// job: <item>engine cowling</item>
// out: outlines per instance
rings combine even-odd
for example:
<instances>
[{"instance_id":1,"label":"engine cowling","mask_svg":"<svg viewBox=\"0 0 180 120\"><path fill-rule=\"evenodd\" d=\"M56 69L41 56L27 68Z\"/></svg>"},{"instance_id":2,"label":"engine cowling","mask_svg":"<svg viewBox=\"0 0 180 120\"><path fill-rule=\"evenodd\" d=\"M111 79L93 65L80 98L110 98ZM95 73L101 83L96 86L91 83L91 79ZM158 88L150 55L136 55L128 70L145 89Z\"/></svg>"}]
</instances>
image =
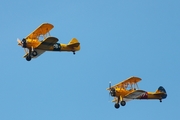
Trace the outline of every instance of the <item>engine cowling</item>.
<instances>
[{"instance_id":1,"label":"engine cowling","mask_svg":"<svg viewBox=\"0 0 180 120\"><path fill-rule=\"evenodd\" d=\"M25 48L27 48L27 43L26 39L23 38L21 42L22 43L22 47Z\"/></svg>"},{"instance_id":2,"label":"engine cowling","mask_svg":"<svg viewBox=\"0 0 180 120\"><path fill-rule=\"evenodd\" d=\"M116 92L115 88L111 88L110 93L112 97L115 97L116 93Z\"/></svg>"}]
</instances>

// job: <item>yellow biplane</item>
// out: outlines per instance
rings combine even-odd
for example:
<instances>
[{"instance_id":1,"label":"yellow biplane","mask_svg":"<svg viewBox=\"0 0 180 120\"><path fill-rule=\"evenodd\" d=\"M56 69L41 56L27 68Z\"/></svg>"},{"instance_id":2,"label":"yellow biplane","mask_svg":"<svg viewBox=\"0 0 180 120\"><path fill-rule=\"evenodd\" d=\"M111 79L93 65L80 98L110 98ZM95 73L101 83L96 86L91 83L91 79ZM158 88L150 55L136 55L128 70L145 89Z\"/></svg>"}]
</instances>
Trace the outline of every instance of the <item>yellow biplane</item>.
<instances>
[{"instance_id":1,"label":"yellow biplane","mask_svg":"<svg viewBox=\"0 0 180 120\"><path fill-rule=\"evenodd\" d=\"M109 84L109 88L106 89L110 91L109 93L113 98L114 96L114 100L111 102L115 102L115 103L114 107L118 109L120 106L121 103L121 106L125 106L127 101L129 101L135 99L140 99L138 100L145 99L155 99L160 100L161 103L163 98L164 100L167 96L166 90L161 86L154 92L147 92L143 90L139 90L137 83L142 80L140 79L142 78L135 77L132 77L128 78L128 79L121 82L113 86L112 87L110 82Z\"/></svg>"},{"instance_id":2,"label":"yellow biplane","mask_svg":"<svg viewBox=\"0 0 180 120\"><path fill-rule=\"evenodd\" d=\"M54 26L51 24L47 23L43 23L35 30L25 38L24 38L21 40L17 39L18 45L22 46L25 50L25 52L24 59L25 57L28 62L29 60L30 62L31 58L36 58L46 51L69 51L73 52L74 55L76 50L77 51L80 50L80 44L76 38L72 38L72 40L67 44L57 43L58 41L59 40L55 37L51 37L49 32ZM42 38L42 40L39 39Z\"/></svg>"}]
</instances>

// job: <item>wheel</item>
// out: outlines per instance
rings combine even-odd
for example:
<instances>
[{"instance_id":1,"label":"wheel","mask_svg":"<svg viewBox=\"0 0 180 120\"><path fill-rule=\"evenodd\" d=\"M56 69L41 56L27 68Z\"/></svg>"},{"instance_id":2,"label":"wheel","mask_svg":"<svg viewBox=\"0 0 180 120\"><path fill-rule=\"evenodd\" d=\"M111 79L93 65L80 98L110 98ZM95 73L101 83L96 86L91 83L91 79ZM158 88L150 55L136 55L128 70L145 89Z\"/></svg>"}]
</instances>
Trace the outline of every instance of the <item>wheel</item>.
<instances>
[{"instance_id":1,"label":"wheel","mask_svg":"<svg viewBox=\"0 0 180 120\"><path fill-rule=\"evenodd\" d=\"M162 102L161 98L160 101L161 102Z\"/></svg>"},{"instance_id":2,"label":"wheel","mask_svg":"<svg viewBox=\"0 0 180 120\"><path fill-rule=\"evenodd\" d=\"M75 55L75 51L73 51L74 56Z\"/></svg>"},{"instance_id":3,"label":"wheel","mask_svg":"<svg viewBox=\"0 0 180 120\"><path fill-rule=\"evenodd\" d=\"M32 58L28 55L26 58L27 61L30 61L31 59Z\"/></svg>"},{"instance_id":4,"label":"wheel","mask_svg":"<svg viewBox=\"0 0 180 120\"><path fill-rule=\"evenodd\" d=\"M37 51L32 51L32 56L35 56L33 57L37 56L38 52L37 54Z\"/></svg>"},{"instance_id":5,"label":"wheel","mask_svg":"<svg viewBox=\"0 0 180 120\"><path fill-rule=\"evenodd\" d=\"M121 101L121 105L124 106L126 105L126 102L125 101Z\"/></svg>"},{"instance_id":6,"label":"wheel","mask_svg":"<svg viewBox=\"0 0 180 120\"><path fill-rule=\"evenodd\" d=\"M117 103L113 106L117 109L120 107L119 103Z\"/></svg>"}]
</instances>

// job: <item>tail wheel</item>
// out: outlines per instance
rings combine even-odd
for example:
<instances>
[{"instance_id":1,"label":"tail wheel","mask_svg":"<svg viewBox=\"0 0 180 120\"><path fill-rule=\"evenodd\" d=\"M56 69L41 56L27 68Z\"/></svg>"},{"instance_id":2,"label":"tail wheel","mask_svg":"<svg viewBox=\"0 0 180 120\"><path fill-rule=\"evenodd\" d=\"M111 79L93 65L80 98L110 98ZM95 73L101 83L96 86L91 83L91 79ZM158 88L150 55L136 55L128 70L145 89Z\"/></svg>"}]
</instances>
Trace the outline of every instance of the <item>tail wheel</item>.
<instances>
[{"instance_id":1,"label":"tail wheel","mask_svg":"<svg viewBox=\"0 0 180 120\"><path fill-rule=\"evenodd\" d=\"M117 109L120 107L119 103L117 103L113 106Z\"/></svg>"},{"instance_id":2,"label":"tail wheel","mask_svg":"<svg viewBox=\"0 0 180 120\"><path fill-rule=\"evenodd\" d=\"M33 57L37 56L38 52L37 54L37 51L32 51L32 56L35 56Z\"/></svg>"},{"instance_id":3,"label":"tail wheel","mask_svg":"<svg viewBox=\"0 0 180 120\"><path fill-rule=\"evenodd\" d=\"M126 105L126 102L125 101L121 101L121 105L124 106Z\"/></svg>"}]
</instances>

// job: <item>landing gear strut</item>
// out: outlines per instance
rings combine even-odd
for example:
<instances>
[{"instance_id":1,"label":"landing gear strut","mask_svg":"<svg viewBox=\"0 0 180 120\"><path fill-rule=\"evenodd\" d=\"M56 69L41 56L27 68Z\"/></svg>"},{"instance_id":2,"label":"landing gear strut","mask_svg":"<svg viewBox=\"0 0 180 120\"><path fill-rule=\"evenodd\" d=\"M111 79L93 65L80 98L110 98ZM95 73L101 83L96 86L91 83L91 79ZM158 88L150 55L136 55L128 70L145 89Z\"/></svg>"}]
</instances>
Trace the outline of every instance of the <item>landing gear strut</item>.
<instances>
[{"instance_id":1,"label":"landing gear strut","mask_svg":"<svg viewBox=\"0 0 180 120\"><path fill-rule=\"evenodd\" d=\"M27 56L26 55L26 60L29 61L31 60L31 49L29 49L29 52Z\"/></svg>"},{"instance_id":2,"label":"landing gear strut","mask_svg":"<svg viewBox=\"0 0 180 120\"><path fill-rule=\"evenodd\" d=\"M119 102L120 100L120 98L118 98L117 102L114 106L117 110L120 106Z\"/></svg>"}]
</instances>

